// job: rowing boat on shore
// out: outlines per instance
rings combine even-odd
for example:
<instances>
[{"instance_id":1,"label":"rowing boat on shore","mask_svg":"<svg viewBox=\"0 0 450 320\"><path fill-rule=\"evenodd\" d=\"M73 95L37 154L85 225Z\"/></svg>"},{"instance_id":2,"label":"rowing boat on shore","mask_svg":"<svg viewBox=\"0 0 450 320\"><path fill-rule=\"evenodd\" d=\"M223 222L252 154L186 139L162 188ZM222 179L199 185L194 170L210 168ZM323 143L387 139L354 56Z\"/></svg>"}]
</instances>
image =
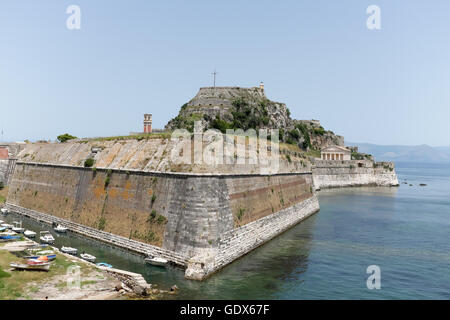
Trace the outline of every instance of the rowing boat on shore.
<instances>
[{"instance_id":1,"label":"rowing boat on shore","mask_svg":"<svg viewBox=\"0 0 450 320\"><path fill-rule=\"evenodd\" d=\"M49 271L50 265L49 261L44 263L34 264L26 264L14 263L10 263L10 267L11 267L17 270L22 270L41 271Z\"/></svg>"},{"instance_id":2,"label":"rowing boat on shore","mask_svg":"<svg viewBox=\"0 0 450 320\"><path fill-rule=\"evenodd\" d=\"M56 259L56 254L50 254L46 255L33 255L23 257L26 259L36 259L42 261L52 261Z\"/></svg>"}]
</instances>

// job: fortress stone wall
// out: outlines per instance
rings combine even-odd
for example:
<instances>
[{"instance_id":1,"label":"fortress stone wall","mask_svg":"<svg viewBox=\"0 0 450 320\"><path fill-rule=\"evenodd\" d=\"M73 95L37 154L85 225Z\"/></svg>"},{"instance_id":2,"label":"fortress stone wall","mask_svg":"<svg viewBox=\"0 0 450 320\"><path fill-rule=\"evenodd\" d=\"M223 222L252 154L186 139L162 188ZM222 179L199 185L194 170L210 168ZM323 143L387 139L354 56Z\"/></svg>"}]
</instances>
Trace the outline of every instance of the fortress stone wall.
<instances>
[{"instance_id":1,"label":"fortress stone wall","mask_svg":"<svg viewBox=\"0 0 450 320\"><path fill-rule=\"evenodd\" d=\"M4 186L8 185L13 173L16 160L17 159L6 159L4 160L0 160L0 182L2 182Z\"/></svg>"},{"instance_id":2,"label":"fortress stone wall","mask_svg":"<svg viewBox=\"0 0 450 320\"><path fill-rule=\"evenodd\" d=\"M394 163L390 162L374 162L370 160L329 161L325 160L315 160L312 168L314 185L316 189L339 187L362 186L397 186L399 185L395 169Z\"/></svg>"},{"instance_id":3,"label":"fortress stone wall","mask_svg":"<svg viewBox=\"0 0 450 320\"><path fill-rule=\"evenodd\" d=\"M280 172L275 174L261 174L258 165L211 167L206 166L182 168L182 172L175 172L168 161L173 143L167 139L152 139L141 141L89 141L59 144L30 144L18 153L19 160L9 170L9 192L6 205L20 212L31 212L29 216L37 216L41 213L66 221L68 225L87 226L91 235L98 229L96 237L119 247L125 238L128 248L141 243L150 246L164 257L186 267L186 278L201 280L238 258L283 232L319 210L319 205L315 190L322 188L367 185L394 186L398 184L393 163L374 163L368 160L336 161L315 160L311 165L309 160L294 153L289 160L285 160L286 154L281 153ZM90 157L94 157L97 168L83 168L83 162Z\"/></svg>"},{"instance_id":4,"label":"fortress stone wall","mask_svg":"<svg viewBox=\"0 0 450 320\"><path fill-rule=\"evenodd\" d=\"M10 205L45 213L102 231L157 246L192 259L187 265L186 277L199 280L203 278L282 232L318 210L318 203L313 191L311 173L288 173L273 175L245 174L215 174L164 173L100 168L95 169L61 165L18 162L11 180L7 202Z\"/></svg>"}]
</instances>

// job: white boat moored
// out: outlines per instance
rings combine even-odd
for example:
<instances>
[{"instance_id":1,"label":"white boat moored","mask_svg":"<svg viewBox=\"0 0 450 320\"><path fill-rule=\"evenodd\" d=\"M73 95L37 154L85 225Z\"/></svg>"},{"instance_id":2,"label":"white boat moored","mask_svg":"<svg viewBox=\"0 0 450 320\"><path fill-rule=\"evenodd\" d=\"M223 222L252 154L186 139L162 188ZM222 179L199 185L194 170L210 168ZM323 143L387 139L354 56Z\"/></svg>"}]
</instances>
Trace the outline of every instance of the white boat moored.
<instances>
[{"instance_id":1,"label":"white boat moored","mask_svg":"<svg viewBox=\"0 0 450 320\"><path fill-rule=\"evenodd\" d=\"M85 260L93 263L95 262L96 258L95 256L85 253L81 253L83 254L80 254L80 257Z\"/></svg>"},{"instance_id":2,"label":"white boat moored","mask_svg":"<svg viewBox=\"0 0 450 320\"><path fill-rule=\"evenodd\" d=\"M58 224L54 229L56 232L65 233L67 230L67 228L63 226Z\"/></svg>"},{"instance_id":3,"label":"white boat moored","mask_svg":"<svg viewBox=\"0 0 450 320\"><path fill-rule=\"evenodd\" d=\"M0 210L2 214L7 214L8 212L9 211L5 208L3 208Z\"/></svg>"},{"instance_id":4,"label":"white boat moored","mask_svg":"<svg viewBox=\"0 0 450 320\"><path fill-rule=\"evenodd\" d=\"M68 247L63 246L60 250L61 250L61 252L69 254L75 255L77 254L77 250L76 248Z\"/></svg>"},{"instance_id":5,"label":"white boat moored","mask_svg":"<svg viewBox=\"0 0 450 320\"><path fill-rule=\"evenodd\" d=\"M1 225L1 226L7 229L12 229L14 226L10 224L4 223L2 224Z\"/></svg>"},{"instance_id":6,"label":"white boat moored","mask_svg":"<svg viewBox=\"0 0 450 320\"><path fill-rule=\"evenodd\" d=\"M18 222L19 221L15 221L13 222L14 226L12 227L12 231L19 233L20 233L24 232L24 228L22 226L22 221Z\"/></svg>"},{"instance_id":7,"label":"white boat moored","mask_svg":"<svg viewBox=\"0 0 450 320\"><path fill-rule=\"evenodd\" d=\"M49 231L41 231L40 234L40 241L46 243L54 243L55 239L54 238Z\"/></svg>"},{"instance_id":8,"label":"white boat moored","mask_svg":"<svg viewBox=\"0 0 450 320\"><path fill-rule=\"evenodd\" d=\"M165 258L155 257L149 257L145 259L145 262L151 264L151 265L160 266L164 266L168 264L168 260L164 259Z\"/></svg>"},{"instance_id":9,"label":"white boat moored","mask_svg":"<svg viewBox=\"0 0 450 320\"><path fill-rule=\"evenodd\" d=\"M26 230L25 232L24 230L24 235L29 238L34 238L36 236L36 232L30 230Z\"/></svg>"}]
</instances>

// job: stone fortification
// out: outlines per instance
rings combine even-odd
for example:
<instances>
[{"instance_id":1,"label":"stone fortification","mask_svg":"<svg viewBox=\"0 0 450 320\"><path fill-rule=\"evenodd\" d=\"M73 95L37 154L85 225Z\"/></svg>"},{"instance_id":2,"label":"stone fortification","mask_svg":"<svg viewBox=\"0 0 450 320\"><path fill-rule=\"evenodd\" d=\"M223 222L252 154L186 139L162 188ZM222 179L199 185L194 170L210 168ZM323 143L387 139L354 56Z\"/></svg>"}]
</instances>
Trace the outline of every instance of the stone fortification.
<instances>
[{"instance_id":1,"label":"stone fortification","mask_svg":"<svg viewBox=\"0 0 450 320\"><path fill-rule=\"evenodd\" d=\"M147 172L178 172L201 173L221 173L234 174L259 173L261 169L261 163L265 162L268 167L272 159L271 154L251 153L247 150L245 156L245 164L227 165L225 157L223 163L211 165L203 163L195 164L192 159L191 164L176 164L171 159L171 155L180 145L168 137L164 138L116 140L91 140L62 143L39 143L27 144L22 151L17 154L18 160L22 162L56 164L83 167L88 158L94 158L93 167L127 170L137 170ZM299 172L311 172L310 162L307 156L299 152L293 151L282 146L280 149L281 157L277 159L280 173ZM192 155L196 152L191 140L186 140L183 144L190 144L190 151ZM208 143L204 142L201 153L208 147Z\"/></svg>"},{"instance_id":2,"label":"stone fortification","mask_svg":"<svg viewBox=\"0 0 450 320\"><path fill-rule=\"evenodd\" d=\"M331 161L321 160L316 160L313 165L313 170L312 168L314 185L316 189L339 187L362 186L397 186L399 185L395 169L394 163L390 162L374 162L370 160Z\"/></svg>"},{"instance_id":3,"label":"stone fortification","mask_svg":"<svg viewBox=\"0 0 450 320\"><path fill-rule=\"evenodd\" d=\"M187 277L201 279L290 227L318 209L317 200L313 191L311 173L289 173L269 175L253 174L211 174L151 172L98 168L87 168L61 165L17 162L14 174L11 180L7 202L11 207L15 206L49 214L65 220L99 230L99 234L107 233L156 246L195 260L188 264ZM237 240L245 235L245 241ZM197 270L199 260L201 271ZM210 264L211 256L215 262ZM255 232L259 227L263 231ZM225 249L230 246L230 253Z\"/></svg>"},{"instance_id":4,"label":"stone fortification","mask_svg":"<svg viewBox=\"0 0 450 320\"><path fill-rule=\"evenodd\" d=\"M241 129L246 130L251 128L256 129L278 129L281 141L296 145L305 150L313 149L318 150L327 145L343 145L344 141L342 137L324 129L318 120L296 120L291 118L289 110L285 103L276 102L268 99L263 88L221 87L201 88L195 97L181 107L179 114L166 125L166 130L185 129L193 132L194 122L199 121L203 129L215 128L223 132L227 129Z\"/></svg>"}]
</instances>

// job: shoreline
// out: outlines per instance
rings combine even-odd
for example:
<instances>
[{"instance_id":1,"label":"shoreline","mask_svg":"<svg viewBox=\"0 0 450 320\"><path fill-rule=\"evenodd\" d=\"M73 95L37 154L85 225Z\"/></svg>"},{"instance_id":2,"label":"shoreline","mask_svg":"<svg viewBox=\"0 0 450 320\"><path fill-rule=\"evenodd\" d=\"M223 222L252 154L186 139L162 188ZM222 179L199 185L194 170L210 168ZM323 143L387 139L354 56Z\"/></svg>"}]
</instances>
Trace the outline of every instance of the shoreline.
<instances>
[{"instance_id":1,"label":"shoreline","mask_svg":"<svg viewBox=\"0 0 450 320\"><path fill-rule=\"evenodd\" d=\"M15 252L24 252L27 248L37 245L37 242L22 235L24 240L9 242L0 244L0 268L1 272L0 285L5 289L0 299L63 300L109 300L132 299L138 297L144 299L158 299L160 294L174 294L177 290L167 291L154 288L143 279L142 275L118 269L100 267L79 257L64 253L51 245L48 248L55 252L57 257L52 263L50 271L46 272L30 271L17 271L9 267L10 262L21 259ZM67 287L71 276L68 272L68 268L75 265L80 267L79 287Z\"/></svg>"}]
</instances>

